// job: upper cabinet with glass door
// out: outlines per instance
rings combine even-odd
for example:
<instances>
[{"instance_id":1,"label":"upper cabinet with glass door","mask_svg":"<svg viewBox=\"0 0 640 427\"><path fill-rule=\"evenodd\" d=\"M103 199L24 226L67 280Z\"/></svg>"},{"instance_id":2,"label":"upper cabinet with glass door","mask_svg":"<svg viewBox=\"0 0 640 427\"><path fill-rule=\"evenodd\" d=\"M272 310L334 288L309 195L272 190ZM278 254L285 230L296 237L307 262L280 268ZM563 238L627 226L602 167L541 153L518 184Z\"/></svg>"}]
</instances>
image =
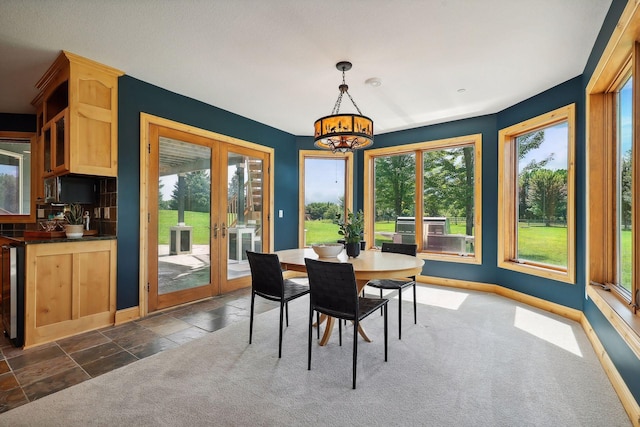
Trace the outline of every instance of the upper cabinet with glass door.
<instances>
[{"instance_id":1,"label":"upper cabinet with glass door","mask_svg":"<svg viewBox=\"0 0 640 427\"><path fill-rule=\"evenodd\" d=\"M41 160L39 166L42 177L73 173L100 176L117 176L117 111L118 77L122 72L76 55L63 51L35 86L42 92L31 102L37 109L37 142Z\"/></svg>"}]
</instances>

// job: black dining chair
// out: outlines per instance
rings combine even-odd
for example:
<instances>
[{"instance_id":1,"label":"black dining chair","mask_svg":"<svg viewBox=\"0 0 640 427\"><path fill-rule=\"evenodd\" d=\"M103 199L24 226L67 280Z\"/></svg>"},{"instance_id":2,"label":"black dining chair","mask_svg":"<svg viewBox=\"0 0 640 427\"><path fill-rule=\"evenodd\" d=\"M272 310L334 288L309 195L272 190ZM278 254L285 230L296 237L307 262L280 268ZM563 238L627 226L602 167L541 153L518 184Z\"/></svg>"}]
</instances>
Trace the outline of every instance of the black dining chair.
<instances>
[{"instance_id":1,"label":"black dining chair","mask_svg":"<svg viewBox=\"0 0 640 427\"><path fill-rule=\"evenodd\" d=\"M286 324L288 327L288 302L292 300L307 294L310 292L309 286L297 283L289 279L284 279L278 256L275 254L261 253L246 251L250 267L252 279L251 307L250 312L250 328L249 345L252 341L255 296L257 295L272 301L278 301L280 305L279 340L279 358L281 358L282 348L283 320L283 312L286 312Z\"/></svg>"},{"instance_id":2,"label":"black dining chair","mask_svg":"<svg viewBox=\"0 0 640 427\"><path fill-rule=\"evenodd\" d=\"M375 279L368 282L367 285L376 288L380 289L380 297L382 298L383 294L383 290L398 290L399 312L399 318L398 322L399 326L399 339L401 339L402 327L402 290L407 287L413 286L413 298L414 320L414 324L417 323L416 285L416 280L415 275L406 279ZM382 252L397 253L416 257L417 252L417 245L413 244L391 243L385 243L382 244Z\"/></svg>"},{"instance_id":3,"label":"black dining chair","mask_svg":"<svg viewBox=\"0 0 640 427\"><path fill-rule=\"evenodd\" d=\"M310 304L308 342L308 371L311 367L312 327L314 311L338 319L341 346L342 342L342 328L340 320L351 320L354 325L352 373L353 389L356 389L356 377L358 332L359 322L381 307L384 315L384 345L385 363L387 359L387 350L388 334L386 310L388 300L383 298L371 298L359 297L353 266L349 263L324 262L306 258L305 260L310 290Z\"/></svg>"}]
</instances>

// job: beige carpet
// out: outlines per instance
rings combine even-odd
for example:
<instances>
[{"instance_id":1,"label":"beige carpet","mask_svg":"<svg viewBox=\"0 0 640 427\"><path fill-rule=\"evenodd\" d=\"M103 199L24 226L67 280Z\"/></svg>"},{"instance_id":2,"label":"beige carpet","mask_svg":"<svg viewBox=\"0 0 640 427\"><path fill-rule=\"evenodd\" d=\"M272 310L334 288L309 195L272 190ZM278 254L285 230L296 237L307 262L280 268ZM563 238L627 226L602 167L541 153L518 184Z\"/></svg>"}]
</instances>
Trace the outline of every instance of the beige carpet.
<instances>
[{"instance_id":1,"label":"beige carpet","mask_svg":"<svg viewBox=\"0 0 640 427\"><path fill-rule=\"evenodd\" d=\"M390 302L389 362L384 363L381 316L374 314L363 323L375 342L359 342L358 390L351 390L352 328L344 331L342 348L337 345L337 330L326 348L313 344L312 371L307 370L307 328L308 300L302 299L290 303L290 325L284 335L283 359L277 359L277 309L257 316L252 346L248 344L248 319L179 347L156 355L0 415L0 426L112 426L121 425L150 426L260 426L287 425L374 426L378 425L427 426L627 426L631 425L579 324L495 295L433 287L420 287L418 325L412 324L411 303L404 304L403 340L397 340L397 299Z\"/></svg>"}]
</instances>

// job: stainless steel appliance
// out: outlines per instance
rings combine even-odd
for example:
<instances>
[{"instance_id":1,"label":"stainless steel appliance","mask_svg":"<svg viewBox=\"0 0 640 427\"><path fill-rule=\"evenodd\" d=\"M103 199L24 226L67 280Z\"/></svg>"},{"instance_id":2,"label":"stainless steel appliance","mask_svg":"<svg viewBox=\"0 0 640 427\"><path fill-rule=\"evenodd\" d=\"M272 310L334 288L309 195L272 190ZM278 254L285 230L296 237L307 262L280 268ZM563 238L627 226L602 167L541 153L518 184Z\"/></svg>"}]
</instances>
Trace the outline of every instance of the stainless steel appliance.
<instances>
[{"instance_id":1,"label":"stainless steel appliance","mask_svg":"<svg viewBox=\"0 0 640 427\"><path fill-rule=\"evenodd\" d=\"M25 250L24 246L20 246L2 245L2 321L5 334L16 347L21 347L24 343L24 305L25 307L24 292L25 285L24 256Z\"/></svg>"}]
</instances>

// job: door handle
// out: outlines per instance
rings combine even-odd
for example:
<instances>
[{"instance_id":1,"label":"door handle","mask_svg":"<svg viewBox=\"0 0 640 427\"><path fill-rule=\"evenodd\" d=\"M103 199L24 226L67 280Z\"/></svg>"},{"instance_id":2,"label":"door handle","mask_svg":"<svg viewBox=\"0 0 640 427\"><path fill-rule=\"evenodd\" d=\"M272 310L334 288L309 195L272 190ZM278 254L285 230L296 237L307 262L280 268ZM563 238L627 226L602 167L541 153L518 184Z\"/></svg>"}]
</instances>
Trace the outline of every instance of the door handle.
<instances>
[{"instance_id":1,"label":"door handle","mask_svg":"<svg viewBox=\"0 0 640 427\"><path fill-rule=\"evenodd\" d=\"M223 238L226 236L226 232L227 226L226 228L224 221L222 224L222 236Z\"/></svg>"},{"instance_id":2,"label":"door handle","mask_svg":"<svg viewBox=\"0 0 640 427\"><path fill-rule=\"evenodd\" d=\"M217 223L215 223L213 229L214 239L217 239L218 226Z\"/></svg>"}]
</instances>

